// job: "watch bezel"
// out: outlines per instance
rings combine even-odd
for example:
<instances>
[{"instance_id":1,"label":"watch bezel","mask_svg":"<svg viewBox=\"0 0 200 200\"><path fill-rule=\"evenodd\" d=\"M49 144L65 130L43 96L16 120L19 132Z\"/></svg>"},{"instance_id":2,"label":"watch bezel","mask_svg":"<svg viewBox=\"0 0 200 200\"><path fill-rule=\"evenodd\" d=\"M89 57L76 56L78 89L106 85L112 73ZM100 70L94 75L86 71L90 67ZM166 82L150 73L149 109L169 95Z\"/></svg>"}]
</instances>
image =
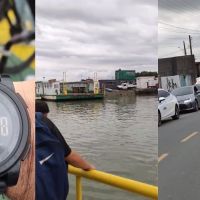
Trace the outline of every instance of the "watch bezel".
<instances>
[{"instance_id":1,"label":"watch bezel","mask_svg":"<svg viewBox=\"0 0 200 200\"><path fill-rule=\"evenodd\" d=\"M18 141L14 149L10 155L5 160L0 163L0 175L2 176L18 162L21 160L27 148L28 142L29 140L30 124L29 116L27 111L26 106L21 100L16 93L9 88L4 85L0 83L0 90L11 99L17 109L18 116L20 117L19 122L20 120L20 135L18 139Z\"/></svg>"}]
</instances>

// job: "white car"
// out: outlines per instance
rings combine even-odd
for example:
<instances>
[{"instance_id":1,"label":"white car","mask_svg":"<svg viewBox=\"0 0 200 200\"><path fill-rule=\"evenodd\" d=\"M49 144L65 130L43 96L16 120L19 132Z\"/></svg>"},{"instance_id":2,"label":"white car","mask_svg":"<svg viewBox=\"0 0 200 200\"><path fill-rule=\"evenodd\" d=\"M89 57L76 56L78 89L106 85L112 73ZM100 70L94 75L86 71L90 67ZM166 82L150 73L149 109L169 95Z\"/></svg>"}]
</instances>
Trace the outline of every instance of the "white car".
<instances>
[{"instance_id":1,"label":"white car","mask_svg":"<svg viewBox=\"0 0 200 200\"><path fill-rule=\"evenodd\" d=\"M158 109L158 126L160 126L162 122L162 120L168 119L168 118L172 117L172 119L179 119L179 105L176 97L172 94L162 89L158 89L158 98L159 102Z\"/></svg>"}]
</instances>

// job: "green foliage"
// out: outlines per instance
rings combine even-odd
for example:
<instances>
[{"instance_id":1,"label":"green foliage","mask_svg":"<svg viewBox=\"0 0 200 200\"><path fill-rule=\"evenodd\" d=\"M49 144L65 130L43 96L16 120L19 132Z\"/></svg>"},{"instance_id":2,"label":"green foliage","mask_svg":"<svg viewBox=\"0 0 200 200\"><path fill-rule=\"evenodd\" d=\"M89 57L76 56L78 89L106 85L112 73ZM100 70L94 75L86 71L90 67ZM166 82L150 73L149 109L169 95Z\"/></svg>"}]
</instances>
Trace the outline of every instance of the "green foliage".
<instances>
[{"instance_id":1,"label":"green foliage","mask_svg":"<svg viewBox=\"0 0 200 200\"><path fill-rule=\"evenodd\" d=\"M143 72L138 72L136 73L136 77L147 76L153 76L158 77L158 72L146 71L141 71Z\"/></svg>"}]
</instances>

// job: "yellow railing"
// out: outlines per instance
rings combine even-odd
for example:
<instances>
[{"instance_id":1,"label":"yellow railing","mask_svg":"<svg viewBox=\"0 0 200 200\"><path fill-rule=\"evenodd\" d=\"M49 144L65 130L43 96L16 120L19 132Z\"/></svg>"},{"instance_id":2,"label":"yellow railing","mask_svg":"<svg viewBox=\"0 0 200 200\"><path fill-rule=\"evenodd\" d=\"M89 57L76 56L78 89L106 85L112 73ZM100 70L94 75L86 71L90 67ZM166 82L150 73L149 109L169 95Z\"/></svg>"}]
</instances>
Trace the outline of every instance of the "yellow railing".
<instances>
[{"instance_id":1,"label":"yellow railing","mask_svg":"<svg viewBox=\"0 0 200 200\"><path fill-rule=\"evenodd\" d=\"M75 175L76 177L76 200L82 200L82 177L92 180L109 185L128 191L144 196L154 199L158 199L158 188L155 186L140 182L121 177L117 176L107 173L95 170L89 171L87 172L83 170L76 168L72 166L69 166L69 173Z\"/></svg>"}]
</instances>

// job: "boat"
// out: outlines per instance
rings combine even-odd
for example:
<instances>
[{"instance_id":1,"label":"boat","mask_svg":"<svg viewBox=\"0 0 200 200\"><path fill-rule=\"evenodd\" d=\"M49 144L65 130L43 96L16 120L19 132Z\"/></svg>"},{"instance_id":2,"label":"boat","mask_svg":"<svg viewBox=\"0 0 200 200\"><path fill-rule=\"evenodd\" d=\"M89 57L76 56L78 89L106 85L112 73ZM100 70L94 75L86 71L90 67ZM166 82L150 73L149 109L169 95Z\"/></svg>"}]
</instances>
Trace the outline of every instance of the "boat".
<instances>
[{"instance_id":1,"label":"boat","mask_svg":"<svg viewBox=\"0 0 200 200\"><path fill-rule=\"evenodd\" d=\"M42 81L36 82L36 99L40 98L41 100L52 101L64 101L85 100L90 100L103 99L104 97L104 92L101 91L99 87L99 83L100 82L91 80L75 82L61 82L57 81L54 79L44 82Z\"/></svg>"},{"instance_id":2,"label":"boat","mask_svg":"<svg viewBox=\"0 0 200 200\"><path fill-rule=\"evenodd\" d=\"M108 92L112 92L114 90L110 88L106 88L104 89Z\"/></svg>"},{"instance_id":3,"label":"boat","mask_svg":"<svg viewBox=\"0 0 200 200\"><path fill-rule=\"evenodd\" d=\"M51 101L55 101L57 102L62 101L66 101L83 100L93 100L102 99L104 98L104 94L100 94L88 93L76 93L78 94L73 94L61 95L63 94L59 95L43 95L41 96L41 100Z\"/></svg>"}]
</instances>

